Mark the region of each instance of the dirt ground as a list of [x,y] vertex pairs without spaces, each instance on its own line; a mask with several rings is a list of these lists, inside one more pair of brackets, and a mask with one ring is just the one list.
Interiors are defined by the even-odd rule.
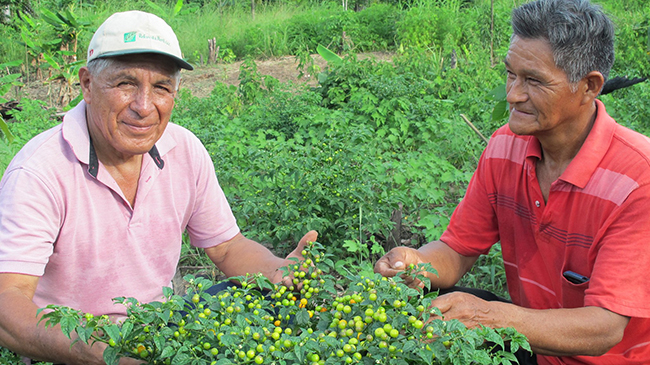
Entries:
[[[196,68],[192,71],[182,70],[181,88],[188,88],[195,97],[206,97],[212,90],[216,82],[221,82],[232,85],[238,85],[239,70],[241,61],[228,64],[205,65]],[[15,90],[4,96],[8,99],[15,99],[21,96],[46,101],[49,106],[61,110],[62,98],[64,103],[78,95],[79,91],[78,85],[74,85],[71,95],[62,95],[60,83],[56,82],[30,81],[19,90]],[[311,85],[316,85],[316,75],[310,75],[299,78],[298,61],[295,56],[286,56],[272,59],[256,61],[258,72],[262,75],[271,75],[283,83],[289,81],[307,83]],[[376,52],[376,53],[357,54],[358,59],[373,58],[379,61],[390,61],[393,55],[389,53]],[[323,70],[328,66],[319,54],[312,55],[314,62]]]

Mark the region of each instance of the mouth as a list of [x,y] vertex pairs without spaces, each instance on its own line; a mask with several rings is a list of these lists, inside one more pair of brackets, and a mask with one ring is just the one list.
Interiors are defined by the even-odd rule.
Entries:
[[529,116],[534,114],[531,112],[515,108],[516,107],[510,107],[510,114],[513,115],[518,115]]
[[140,134],[145,133],[149,131],[154,128],[154,125],[141,125],[124,122],[123,121],[123,125],[127,127],[127,128],[135,133]]

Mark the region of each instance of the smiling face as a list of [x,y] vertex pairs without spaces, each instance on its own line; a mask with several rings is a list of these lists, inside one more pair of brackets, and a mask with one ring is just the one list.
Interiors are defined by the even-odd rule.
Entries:
[[141,155],[148,152],[163,134],[171,115],[176,94],[177,80],[174,76],[176,69],[172,61],[165,57],[148,54],[141,54],[117,58],[104,69],[92,76],[86,67],[80,71],[80,80],[87,107],[87,120],[89,131],[99,159],[103,161],[108,160],[125,161],[136,155]]
[[507,98],[510,108],[509,127],[515,133],[521,135],[533,135],[538,136],[562,133],[567,128],[571,128],[571,122],[577,119],[581,111],[582,97],[580,92],[583,81],[579,81],[575,86],[569,83],[566,73],[555,65],[552,49],[548,41],[544,39],[527,39],[514,36],[505,60],[508,75],[506,84]]

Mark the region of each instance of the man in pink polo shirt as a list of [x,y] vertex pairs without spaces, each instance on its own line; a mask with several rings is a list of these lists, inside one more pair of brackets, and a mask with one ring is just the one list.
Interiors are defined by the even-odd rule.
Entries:
[[[429,262],[440,274],[430,277],[433,287],[451,288],[494,243],[501,242],[511,302],[487,301],[465,292],[453,291],[436,299],[433,304],[440,309],[445,319],[457,319],[469,326],[512,327],[526,335],[537,357],[526,363],[553,364],[650,364],[650,289],[646,272],[650,254],[650,139],[617,124],[607,113],[603,104],[597,99],[614,60],[614,32],[612,24],[599,8],[584,0],[538,0],[514,9],[512,16],[513,35],[505,61],[507,73],[507,100],[510,106],[509,123],[495,132],[482,156],[463,200],[454,212],[448,228],[441,238],[418,249],[398,247],[376,262],[375,271],[390,277],[407,265]],[[421,284],[408,277],[413,286]]]
[[[44,324],[37,324],[36,310],[50,304],[64,305],[95,314],[125,316],[125,308],[112,303],[112,298],[120,296],[134,297],[143,302],[161,300],[163,286],[170,286],[179,259],[183,232],[187,230],[192,244],[203,249],[224,275],[234,276],[260,272],[276,283],[286,279],[278,269],[290,262],[275,256],[265,247],[242,236],[215,175],[214,166],[206,150],[193,134],[180,126],[169,124],[182,68],[191,70],[192,66],[183,60],[176,36],[163,20],[151,14],[131,11],[110,16],[93,36],[88,49],[88,64],[78,72],[84,100],[65,116],[62,124],[39,135],[25,145],[7,169],[0,184],[0,345],[29,358],[68,364],[102,364],[103,344],[88,346],[79,341],[73,346],[58,328],[45,329]],[[304,237],[289,257],[298,257],[306,242],[316,240],[317,234],[312,231]],[[123,359],[122,365],[133,360]]]

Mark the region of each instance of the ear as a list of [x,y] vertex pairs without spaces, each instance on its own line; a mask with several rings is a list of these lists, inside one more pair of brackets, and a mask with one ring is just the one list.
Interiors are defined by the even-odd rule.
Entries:
[[593,103],[593,100],[597,98],[604,85],[604,78],[602,74],[598,71],[592,71],[584,77],[582,81],[583,83],[582,87],[583,93],[583,102],[588,104]]
[[90,86],[92,77],[87,67],[83,67],[79,69],[78,74],[84,101],[88,104],[92,103],[91,102],[91,95]]

